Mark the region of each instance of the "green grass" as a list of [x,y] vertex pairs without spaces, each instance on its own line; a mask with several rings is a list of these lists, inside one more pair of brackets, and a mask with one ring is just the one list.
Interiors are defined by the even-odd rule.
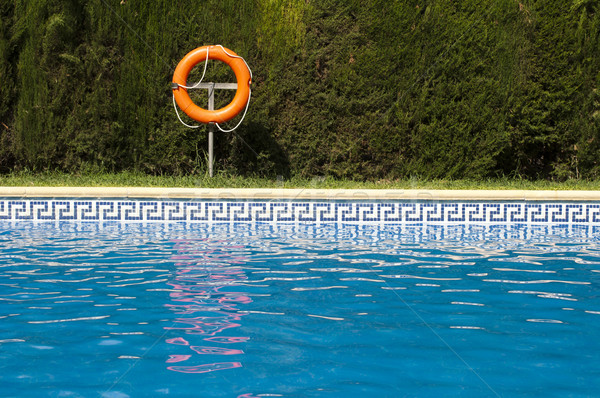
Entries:
[[125,172],[114,174],[93,173],[89,174],[69,174],[52,172],[40,173],[21,172],[5,175],[0,175],[0,186],[37,186],[52,187],[65,186],[112,187],[160,187],[217,188],[304,188],[327,189],[454,189],[489,190],[600,190],[600,181],[570,180],[564,182],[542,181],[532,181],[520,179],[492,179],[476,181],[472,180],[423,180],[416,178],[401,180],[382,180],[370,182],[362,182],[320,177],[308,178],[274,179],[256,178],[219,174],[212,178],[197,175],[183,176],[153,176],[132,172]]

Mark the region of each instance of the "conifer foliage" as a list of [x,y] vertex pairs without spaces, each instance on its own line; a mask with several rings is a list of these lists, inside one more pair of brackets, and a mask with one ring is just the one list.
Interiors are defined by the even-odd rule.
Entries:
[[[247,117],[236,133],[219,133],[216,137],[217,169],[245,175],[321,175],[358,179],[407,178],[477,178],[515,176],[536,179],[598,178],[600,174],[600,0],[369,0],[202,0],[93,0],[5,0],[0,3],[0,173],[18,170],[106,171],[135,170],[153,174],[202,174],[206,168],[207,128],[189,129],[179,123],[173,109],[169,82],[176,64],[189,51],[201,45],[222,44],[243,56],[253,70],[252,102]],[[216,61],[210,61],[206,80],[229,81],[233,78],[228,68]],[[227,104],[233,93],[220,92],[216,106]],[[197,92],[194,99],[205,105],[206,93]],[[202,67],[191,76],[199,79]]]

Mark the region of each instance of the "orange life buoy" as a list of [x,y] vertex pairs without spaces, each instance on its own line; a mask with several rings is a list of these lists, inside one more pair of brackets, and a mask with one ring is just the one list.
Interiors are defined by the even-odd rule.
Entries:
[[[249,100],[250,94],[251,74],[244,60],[234,52],[219,45],[212,45],[197,48],[188,53],[179,63],[176,68],[173,77],[173,92],[174,98],[179,108],[191,118],[202,123],[222,123],[232,119],[246,107]],[[192,69],[199,63],[208,59],[214,59],[222,61],[231,67],[236,77],[237,83],[237,90],[233,99],[229,104],[222,108],[211,111],[200,107],[193,103],[185,87],[187,84],[187,79]]]

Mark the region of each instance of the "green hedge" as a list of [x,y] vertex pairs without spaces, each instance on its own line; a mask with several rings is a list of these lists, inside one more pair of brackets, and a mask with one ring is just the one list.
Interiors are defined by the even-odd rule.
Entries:
[[[480,178],[510,176],[538,179],[599,178],[598,154],[600,149],[600,0],[410,0],[406,1],[308,0],[153,0],[4,0],[0,5],[0,172],[36,170],[119,172],[125,170],[155,174],[180,175],[206,172],[207,128],[187,129],[176,120],[169,85],[175,65],[187,52],[201,45],[221,44],[244,56],[254,73],[252,100],[248,115],[236,133],[219,133],[216,137],[216,169],[242,175],[327,176],[352,179],[439,178]],[[216,62],[210,62],[209,80],[231,80],[231,72]],[[230,93],[219,93],[218,104],[227,103]]]

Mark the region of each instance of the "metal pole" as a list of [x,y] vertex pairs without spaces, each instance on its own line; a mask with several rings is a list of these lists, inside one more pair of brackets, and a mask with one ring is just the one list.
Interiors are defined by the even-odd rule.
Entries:
[[[211,82],[209,83],[202,83],[194,85],[194,88],[208,89],[208,110],[213,111],[214,109],[214,90],[218,89],[237,90],[237,83],[217,83]],[[208,123],[208,160],[209,176],[212,178],[214,174],[214,149],[214,141],[215,123]]]
[[[214,132],[215,128],[214,123],[209,123],[208,128],[208,154],[209,158],[208,161],[209,173],[209,177],[212,178],[214,173],[213,171],[214,155],[213,149],[214,147]],[[208,110],[214,110],[214,83],[209,83],[208,96]]]

